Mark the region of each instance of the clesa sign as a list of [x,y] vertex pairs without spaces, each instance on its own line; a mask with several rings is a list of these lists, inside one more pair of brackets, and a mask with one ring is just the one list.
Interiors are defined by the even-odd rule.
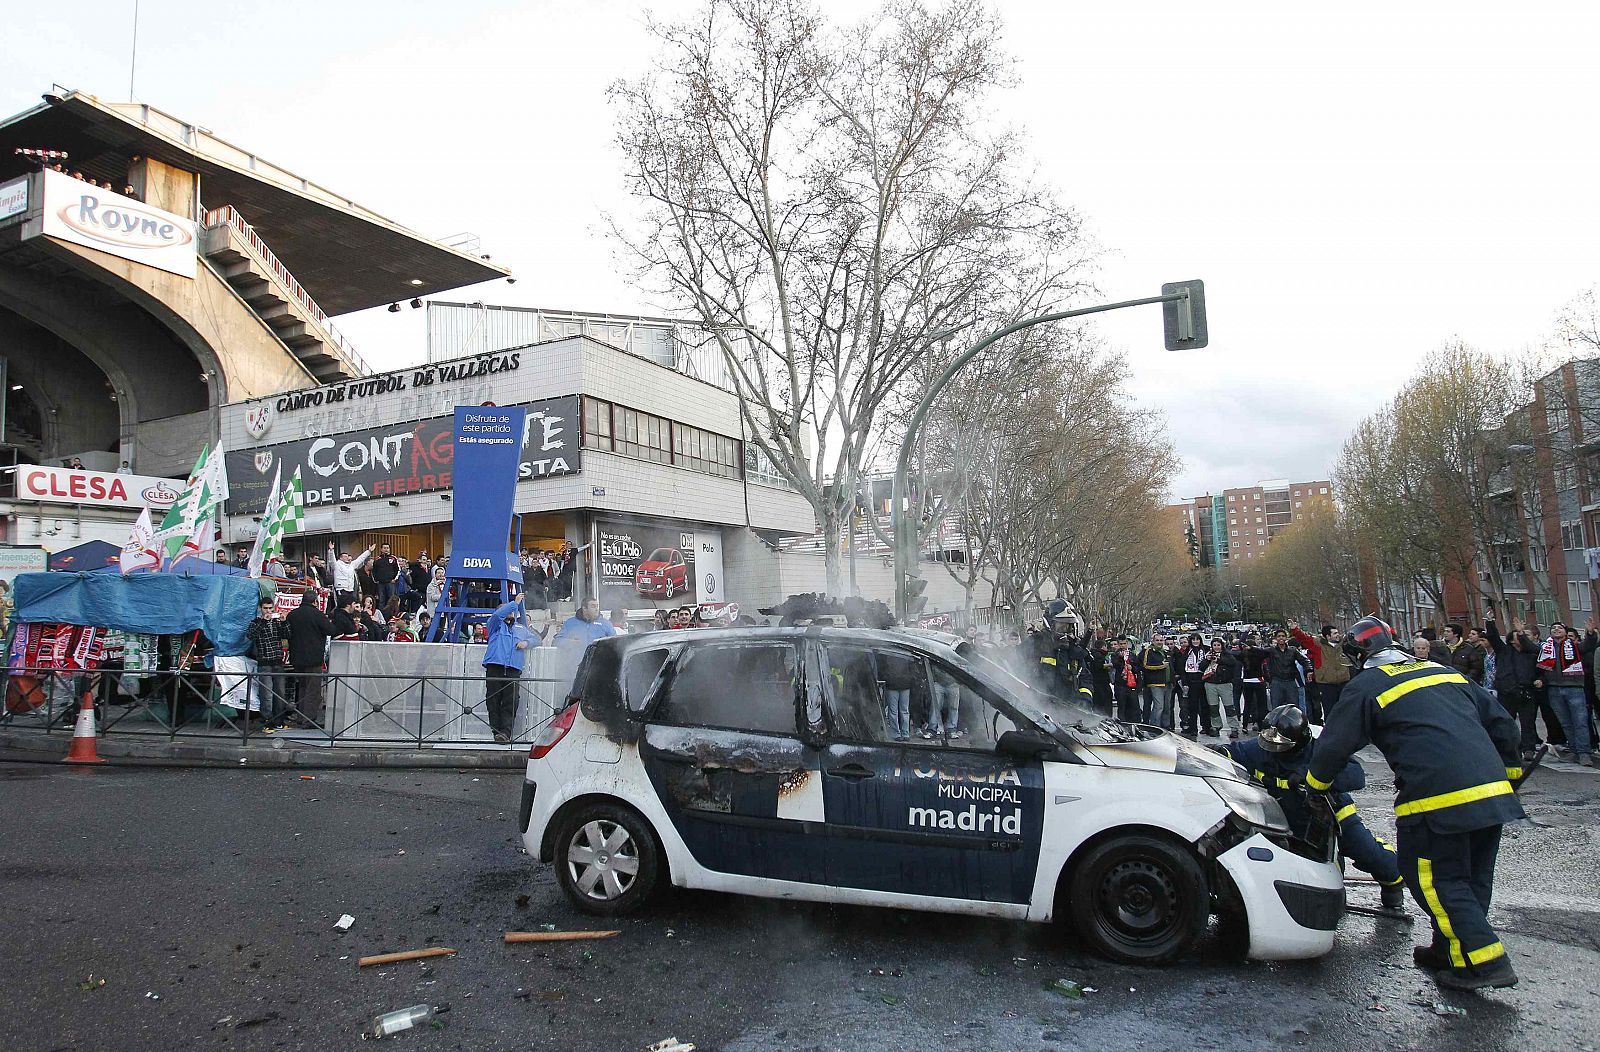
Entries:
[[30,465],[24,465],[16,469],[16,500],[27,502],[113,507],[136,510],[148,506],[155,512],[167,510],[177,499],[183,482],[164,478]]
[[194,222],[52,170],[45,170],[42,234],[190,278],[196,273],[196,228]]

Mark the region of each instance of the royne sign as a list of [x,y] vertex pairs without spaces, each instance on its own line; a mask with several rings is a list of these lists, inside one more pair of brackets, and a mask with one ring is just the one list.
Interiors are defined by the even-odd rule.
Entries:
[[23,465],[16,469],[16,501],[112,507],[136,510],[147,506],[164,513],[178,498],[183,482],[164,478],[32,465]]
[[52,170],[44,171],[43,234],[190,278],[196,273],[196,228],[194,222]]

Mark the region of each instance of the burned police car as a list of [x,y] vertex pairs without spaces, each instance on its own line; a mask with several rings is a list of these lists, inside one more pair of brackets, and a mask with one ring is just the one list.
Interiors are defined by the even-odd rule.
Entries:
[[[1089,948],[1117,960],[1160,964],[1183,954],[1217,913],[1245,938],[1249,956],[1266,959],[1310,958],[1328,952],[1345,900],[1331,842],[1314,846],[1291,837],[1279,805],[1230,760],[1168,733],[1053,705],[967,643],[923,634],[811,627],[660,632],[599,640],[584,655],[568,700],[531,749],[518,816],[527,851],[555,867],[560,885],[577,908],[604,916],[631,912],[665,884],[768,897],[883,906],[1072,924]],[[909,728],[896,709],[925,716]]]

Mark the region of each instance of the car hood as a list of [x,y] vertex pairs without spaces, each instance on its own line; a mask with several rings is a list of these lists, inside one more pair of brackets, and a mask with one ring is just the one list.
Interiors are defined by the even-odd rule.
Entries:
[[1149,770],[1186,775],[1220,777],[1249,780],[1245,770],[1227,757],[1173,733],[1152,727],[1108,720],[1088,733],[1079,732],[1079,741],[1097,759],[1109,767]]
[[651,573],[665,571],[671,564],[664,562],[647,562],[638,564],[637,573]]

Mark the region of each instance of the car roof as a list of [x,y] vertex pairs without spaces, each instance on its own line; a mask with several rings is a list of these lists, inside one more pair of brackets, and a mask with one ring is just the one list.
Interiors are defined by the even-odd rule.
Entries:
[[719,643],[760,642],[797,642],[807,639],[844,645],[899,645],[941,656],[950,656],[961,638],[947,634],[915,629],[879,629],[808,626],[804,627],[741,627],[680,630],[665,629],[604,638],[596,641],[591,645],[626,651],[637,648],[666,645],[701,645]]

